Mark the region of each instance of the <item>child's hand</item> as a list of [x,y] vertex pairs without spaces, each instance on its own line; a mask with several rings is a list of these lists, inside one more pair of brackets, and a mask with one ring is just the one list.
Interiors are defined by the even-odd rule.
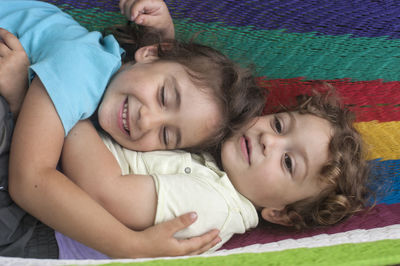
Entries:
[[139,25],[146,26],[161,32],[163,39],[174,39],[174,27],[172,19],[168,10],[168,8],[163,0],[120,0],[119,6],[121,10],[121,13],[125,15],[127,19],[132,21]]
[[220,237],[218,236],[219,230],[212,230],[202,235],[188,239],[183,239],[179,240],[173,237],[175,233],[186,228],[196,221],[197,216],[192,213],[188,213],[180,216],[174,219],[151,227],[140,233],[144,234],[143,240],[140,241],[140,247],[143,253],[138,256],[141,257],[149,257],[172,256],[194,255],[203,253],[211,248],[221,241]]
[[24,49],[16,36],[4,29],[0,27],[0,93],[7,101],[14,116],[15,119],[18,114],[28,86],[28,74],[29,60]]

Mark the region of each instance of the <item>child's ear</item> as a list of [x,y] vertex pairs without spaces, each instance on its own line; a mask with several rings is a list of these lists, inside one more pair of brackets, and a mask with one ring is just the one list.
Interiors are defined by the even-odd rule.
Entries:
[[271,208],[266,207],[268,208],[263,208],[261,211],[261,215],[265,220],[270,222],[273,223],[282,225],[287,226],[293,226],[293,225],[289,218],[285,209],[286,208],[281,209]]
[[158,45],[148,45],[150,46],[145,46],[138,49],[135,53],[135,62],[148,63],[158,59]]

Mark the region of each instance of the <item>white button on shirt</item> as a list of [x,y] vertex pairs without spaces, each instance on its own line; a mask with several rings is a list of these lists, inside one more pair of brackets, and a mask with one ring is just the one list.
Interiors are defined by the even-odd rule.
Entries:
[[195,211],[198,216],[196,222],[187,228],[174,235],[178,238],[187,238],[200,235],[212,229],[219,229],[222,241],[207,252],[218,249],[236,233],[242,233],[258,225],[258,217],[256,209],[249,200],[236,191],[225,172],[219,169],[210,155],[206,154],[193,154],[183,151],[168,151],[138,152],[125,149],[118,144],[103,136],[103,140],[119,163],[123,174],[144,174],[152,176],[157,194],[157,209],[155,219],[156,224],[169,220],[188,212]]

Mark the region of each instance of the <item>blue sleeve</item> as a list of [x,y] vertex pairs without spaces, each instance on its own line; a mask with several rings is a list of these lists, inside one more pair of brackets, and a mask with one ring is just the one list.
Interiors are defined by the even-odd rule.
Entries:
[[121,54],[122,50],[112,35],[104,37],[98,32],[89,32],[71,17],[53,5],[37,1],[22,1],[14,0],[10,1],[0,0],[0,25],[18,36],[31,62],[30,76],[37,75],[44,85],[56,109],[64,128],[65,136],[79,120],[91,117],[98,105],[110,79],[121,66]]

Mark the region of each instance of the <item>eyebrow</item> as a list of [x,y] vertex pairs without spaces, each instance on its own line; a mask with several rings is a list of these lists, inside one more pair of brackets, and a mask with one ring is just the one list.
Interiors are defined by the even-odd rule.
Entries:
[[[304,175],[300,177],[300,180],[304,181],[308,173],[309,157],[308,156],[304,149],[300,149],[299,152],[301,157],[304,159],[305,171]],[[297,123],[297,121],[293,114],[291,112],[287,112],[290,122],[289,121],[290,125],[289,130],[293,130],[295,127]],[[297,168],[296,166],[296,172],[298,172]]]
[[[171,76],[173,87],[173,88],[175,92],[175,108],[178,109],[180,108],[181,104],[181,92],[180,94],[181,88],[179,84],[174,76]],[[176,141],[175,148],[176,148],[180,147],[182,139],[182,136],[180,128],[177,128],[176,133]]]

